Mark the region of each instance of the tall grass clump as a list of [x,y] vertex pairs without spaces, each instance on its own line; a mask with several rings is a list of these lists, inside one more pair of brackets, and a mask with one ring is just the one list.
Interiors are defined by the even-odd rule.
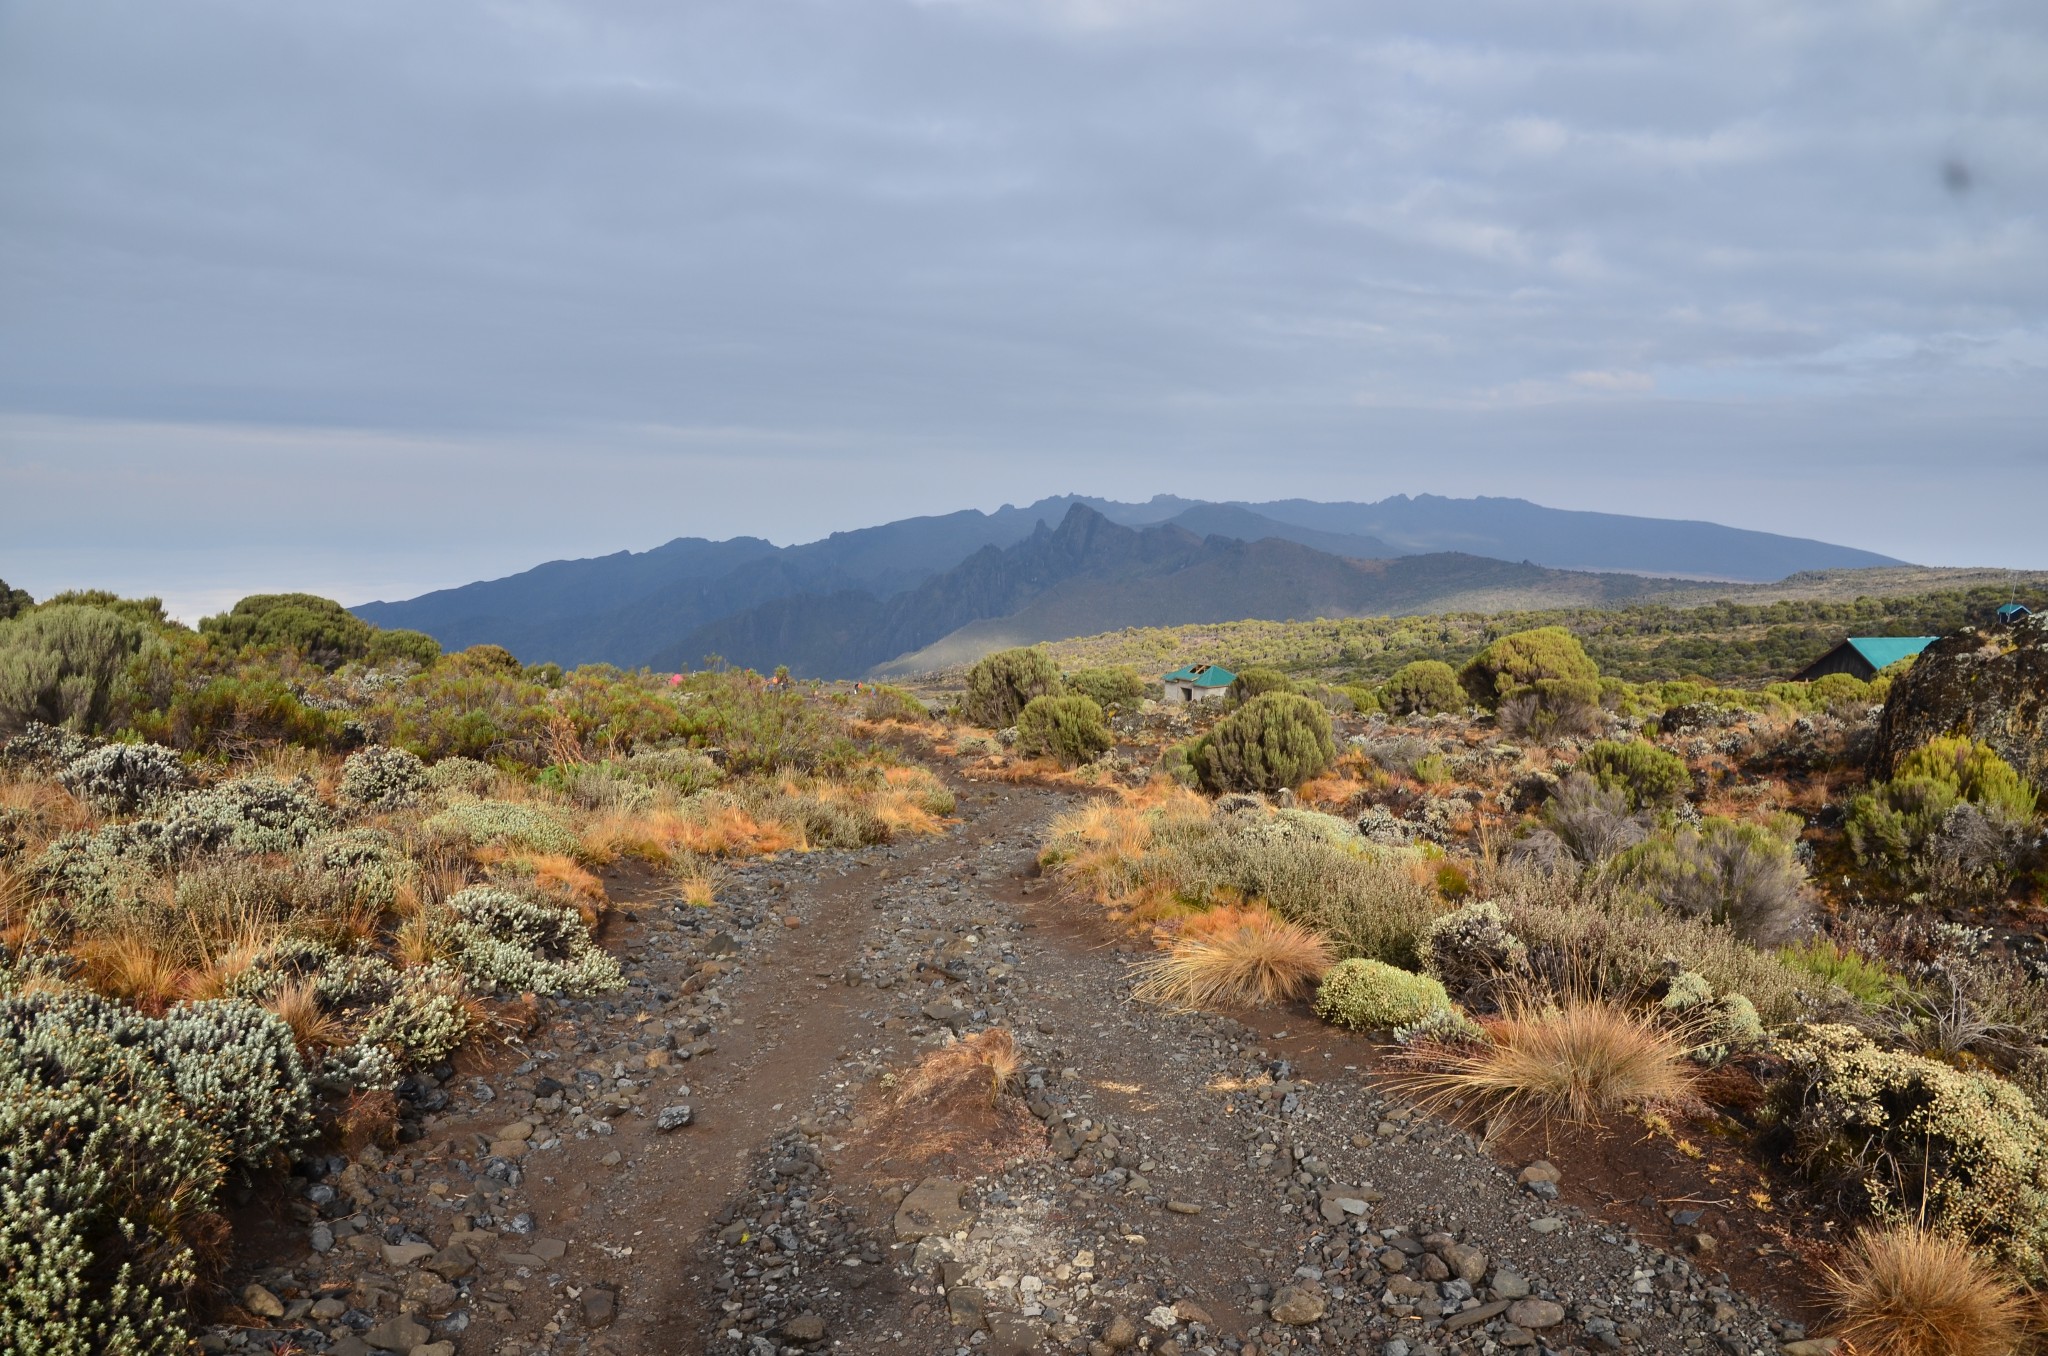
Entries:
[[1203,1009],[1228,1006],[1265,1007],[1299,997],[1335,960],[1327,940],[1309,929],[1280,920],[1265,908],[1222,906],[1189,918],[1167,952],[1140,964],[1141,981],[1134,992],[1139,998],[1177,1008]]
[[1821,1274],[1827,1300],[1836,1317],[1832,1330],[1858,1356],[2012,1356],[2029,1332],[2029,1308],[2014,1284],[1961,1242],[1912,1224],[1862,1230]]
[[1484,1022],[1486,1041],[1417,1055],[1418,1065],[1402,1079],[1434,1103],[1473,1097],[1509,1118],[1561,1118],[1587,1124],[1624,1107],[1672,1105],[1688,1099],[1696,1078],[1688,1054],[1690,1043],[1648,1014],[1596,999],[1567,997],[1555,1002],[1511,1002],[1498,1017]]

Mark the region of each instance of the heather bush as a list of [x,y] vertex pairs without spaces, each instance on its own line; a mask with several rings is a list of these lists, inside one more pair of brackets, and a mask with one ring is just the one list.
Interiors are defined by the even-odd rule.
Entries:
[[1652,826],[1648,814],[1629,814],[1628,799],[1623,789],[1602,784],[1582,771],[1574,770],[1562,778],[1539,812],[1543,823],[1581,864],[1599,865],[1645,840]]
[[1100,706],[1087,696],[1040,696],[1027,703],[1017,717],[1017,752],[1027,757],[1051,757],[1068,768],[1089,762],[1111,748],[1113,743]]
[[25,590],[9,587],[4,580],[0,580],[0,620],[6,620],[27,611],[34,606],[34,598]]
[[1469,698],[1450,665],[1438,660],[1419,660],[1403,666],[1388,679],[1381,692],[1381,699],[1386,709],[1397,715],[1449,713],[1464,710],[1469,704]]
[[417,756],[405,750],[378,745],[363,749],[349,756],[345,763],[337,792],[338,799],[344,804],[360,809],[396,809],[415,803],[428,789],[427,767]]
[[386,911],[395,905],[400,885],[411,883],[418,871],[389,834],[378,829],[358,828],[326,834],[308,843],[303,857],[314,870],[335,882],[345,896]]
[[0,730],[19,730],[32,721],[85,733],[108,728],[115,713],[126,668],[153,638],[151,628],[105,609],[87,606],[61,605],[41,607],[0,623]]
[[1624,794],[1630,811],[1675,804],[1692,788],[1691,776],[1683,758],[1643,741],[1600,741],[1589,747],[1576,765],[1576,771],[1595,778],[1603,788]]
[[2033,858],[2040,840],[2033,824],[2035,793],[1989,746],[1961,737],[1940,737],[1904,757],[1889,780],[1853,800],[1845,825],[1848,839],[1860,865],[1885,869],[1910,888],[1931,889],[1951,898],[1978,893],[2000,895]]
[[21,732],[0,743],[0,763],[21,769],[46,773],[54,772],[99,747],[101,740],[31,720]]
[[578,849],[578,838],[567,825],[543,807],[529,803],[495,800],[459,800],[426,821],[423,827],[428,833],[474,846],[505,845],[548,854],[573,855]]
[[131,815],[190,785],[190,774],[176,752],[158,745],[113,743],[99,746],[67,762],[58,774],[59,783],[104,815]]
[[1764,1042],[1765,1031],[1753,1002],[1738,992],[1717,996],[1709,980],[1693,971],[1681,971],[1672,977],[1661,1005],[1664,1010],[1683,1018],[1687,1034],[1696,1042],[1687,1053],[1698,1062],[1716,1067]]
[[987,729],[1004,729],[1013,725],[1025,705],[1033,698],[1057,694],[1061,689],[1060,671],[1043,648],[1006,649],[986,656],[969,670],[963,708],[968,721]]
[[1779,1045],[1788,1075],[1774,1092],[1775,1118],[1791,1155],[1810,1175],[1839,1192],[1846,1203],[1887,1221],[1922,1220],[1930,1227],[1980,1246],[2032,1281],[2048,1278],[2048,1123],[2016,1087],[1986,1073],[1964,1071],[1916,1055],[1881,1049],[1854,1027],[1823,1024]]
[[1370,959],[1351,959],[1339,962],[1323,975],[1314,1002],[1315,1013],[1327,1022],[1350,1029],[1386,1030],[1413,1027],[1452,1008],[1443,984],[1428,976],[1404,970]]
[[1600,671],[1576,637],[1562,627],[1548,626],[1501,637],[1474,656],[1458,674],[1461,684],[1476,703],[1492,711],[1504,701],[1541,680],[1574,680],[1597,683]]
[[1282,672],[1272,668],[1252,667],[1237,674],[1228,688],[1230,704],[1240,707],[1257,697],[1269,693],[1291,693],[1297,690],[1295,684]]
[[1328,768],[1336,754],[1329,714],[1312,700],[1289,693],[1271,693],[1255,698],[1226,717],[1198,743],[1190,758],[1204,787],[1213,791],[1273,791],[1298,786]]
[[1152,685],[1134,669],[1126,666],[1081,669],[1068,675],[1064,683],[1069,694],[1089,698],[1106,711],[1129,710],[1137,707],[1151,694]]
[[1601,704],[1599,684],[1578,679],[1538,679],[1501,700],[1497,715],[1498,728],[1508,736],[1546,744],[1569,738],[1583,738],[1600,732],[1607,725],[1607,716]]
[[623,987],[624,979],[616,960],[595,946],[583,921],[571,910],[495,887],[479,886],[465,889],[450,900],[455,963],[464,974],[480,985],[508,990],[585,997]]
[[477,1030],[473,1001],[461,974],[439,963],[420,966],[396,974],[387,998],[366,1017],[358,1034],[358,1043],[377,1046],[389,1052],[397,1069],[432,1066],[452,1053]]
[[253,595],[238,601],[229,612],[201,620],[198,631],[210,641],[230,651],[251,648],[288,650],[329,668],[350,660],[405,660],[423,667],[433,664],[441,652],[439,644],[418,631],[383,631],[361,620],[334,601],[307,593]]
[[1748,941],[1763,945],[1788,936],[1806,908],[1806,879],[1783,825],[1775,828],[1709,816],[1697,827],[1659,833],[1617,857],[1612,865],[1619,878],[1636,886],[1666,908],[1689,917],[1704,918],[1726,926]]
[[2032,816],[2037,805],[2034,791],[2006,761],[1984,743],[1958,736],[1936,738],[1902,758],[1893,772],[1896,778],[1927,777],[1952,790],[1961,801],[2003,811],[2021,821]]
[[1826,937],[1815,936],[1779,949],[1777,955],[1784,964],[1809,976],[1821,983],[1841,990],[1866,1007],[1883,1009],[1905,993],[1904,979],[1880,961],[1867,957]]

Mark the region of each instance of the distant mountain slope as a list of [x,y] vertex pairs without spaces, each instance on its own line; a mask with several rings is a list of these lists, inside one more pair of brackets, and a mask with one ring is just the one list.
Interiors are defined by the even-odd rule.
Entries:
[[[453,649],[485,641],[503,645],[528,662],[694,665],[707,652],[758,657],[769,638],[802,651],[802,665],[841,664],[851,642],[831,639],[853,628],[887,624],[863,653],[887,639],[906,642],[882,659],[930,644],[946,633],[929,629],[950,618],[948,630],[1003,613],[985,598],[968,616],[965,576],[885,617],[873,608],[935,583],[986,550],[1000,552],[1053,529],[1079,504],[1113,527],[1151,531],[1171,525],[1198,541],[1213,537],[1253,543],[1278,538],[1336,558],[1370,559],[1455,552],[1547,567],[1735,580],[1769,580],[1801,571],[1892,564],[1873,552],[1714,525],[1551,509],[1515,499],[1392,498],[1375,503],[1325,504],[1302,500],[1217,505],[1164,494],[1138,504],[1067,495],[1024,506],[905,519],[786,548],[745,536],[721,542],[685,537],[645,552],[551,562],[513,576],[354,609],[380,626],[422,629]],[[1012,593],[1011,611],[1025,606],[1025,595]]]
[[1133,627],[1156,627],[1250,619],[1281,621],[1408,614],[1438,611],[1577,606],[1610,607],[1653,595],[1667,598],[1714,587],[1636,575],[1567,572],[1455,553],[1438,553],[1375,561],[1344,559],[1275,537],[1250,543],[1211,538],[1200,555],[1173,569],[1138,580],[1087,575],[1062,582],[1015,612],[970,623],[919,650],[894,657],[872,670],[877,676],[892,677],[964,665],[993,650]]
[[1525,560],[1564,569],[1625,571],[1673,576],[1764,582],[1807,570],[1896,566],[1905,562],[1864,550],[1700,521],[1663,519],[1549,508],[1512,498],[1451,499],[1432,495],[1398,496],[1374,503],[1322,503],[1299,499],[1239,505],[1267,517],[1321,531],[1378,537],[1400,553],[1458,551],[1510,560]]

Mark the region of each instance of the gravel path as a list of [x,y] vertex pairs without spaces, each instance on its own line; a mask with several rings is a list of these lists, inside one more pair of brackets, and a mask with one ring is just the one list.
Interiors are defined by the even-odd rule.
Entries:
[[[764,862],[736,872],[715,909],[654,899],[626,907],[609,937],[632,981],[624,995],[561,1009],[542,1033],[485,1072],[415,1085],[407,1142],[394,1154],[308,1164],[277,1211],[279,1264],[251,1271],[243,1304],[259,1326],[210,1332],[208,1346],[340,1352],[783,1356],[823,1350],[1016,1356],[1031,1352],[1277,1353],[1706,1352],[1813,1355],[1827,1347],[1768,1317],[1714,1274],[1563,1205],[1544,1165],[1497,1165],[1468,1137],[1384,1097],[1360,1073],[1365,1047],[1321,1028],[1304,1044],[1300,1017],[1176,1015],[1129,1002],[1131,948],[1031,872],[1043,825],[1075,798],[1044,788],[964,784],[960,828],[938,840]],[[1025,1096],[905,1113],[888,1085],[951,1035],[1002,1026],[1014,1032],[1025,1062]]]

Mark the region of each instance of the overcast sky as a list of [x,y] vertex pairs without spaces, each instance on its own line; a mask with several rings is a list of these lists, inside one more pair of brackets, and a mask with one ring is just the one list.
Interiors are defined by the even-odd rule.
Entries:
[[1080,491],[1130,498],[1511,494],[1558,506],[1703,518],[1841,541],[1924,562],[2048,567],[2048,7],[2037,0],[1552,0],[729,0],[0,0],[0,576],[40,594],[79,584],[161,593],[189,617],[256,590],[307,586],[355,603],[691,534],[799,540],[895,517]]

